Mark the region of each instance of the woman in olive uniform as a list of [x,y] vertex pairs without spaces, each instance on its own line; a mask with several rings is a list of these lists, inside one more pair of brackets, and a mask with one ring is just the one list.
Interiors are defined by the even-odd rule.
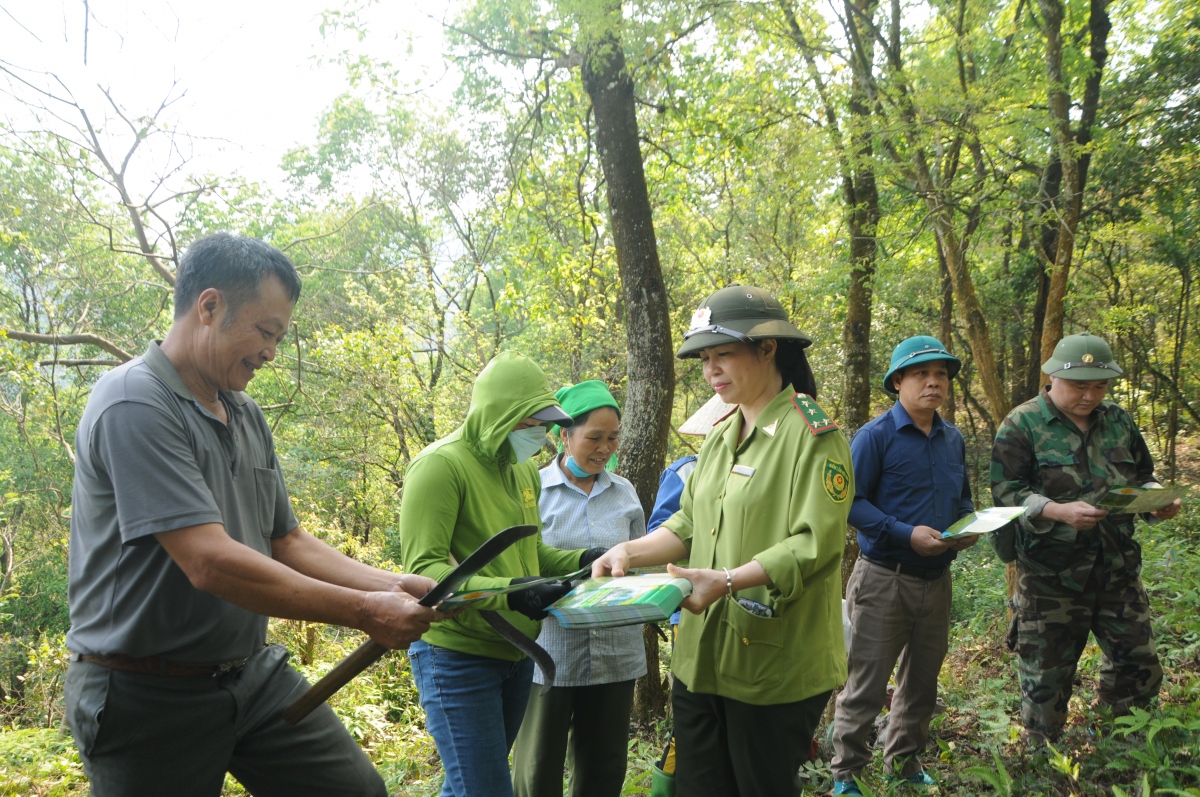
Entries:
[[681,510],[648,536],[616,546],[593,564],[593,575],[622,575],[630,568],[689,560],[689,566],[668,569],[692,582],[673,658],[678,795],[737,795],[741,797],[781,797],[798,794],[796,772],[808,757],[812,735],[833,689],[845,681],[846,667],[841,621],[841,563],[847,514],[854,492],[850,452],[843,434],[814,401],[815,383],[803,350],[812,342],[792,325],[779,301],[760,289],[733,285],[711,295],[695,313],[677,357],[701,359],[706,380],[725,402],[739,405],[707,437],[681,499]]

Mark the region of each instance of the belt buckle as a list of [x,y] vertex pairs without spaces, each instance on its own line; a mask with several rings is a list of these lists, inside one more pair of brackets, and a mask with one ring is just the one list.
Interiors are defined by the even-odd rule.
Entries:
[[241,672],[248,660],[247,658],[242,658],[221,663],[215,666],[212,675],[213,678],[218,678],[229,675],[235,675]]

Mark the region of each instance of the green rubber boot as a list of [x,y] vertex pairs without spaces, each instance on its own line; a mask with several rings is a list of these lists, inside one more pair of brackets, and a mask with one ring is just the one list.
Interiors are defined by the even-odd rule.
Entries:
[[676,789],[675,776],[666,773],[656,765],[652,767],[651,792],[651,797],[676,797]]

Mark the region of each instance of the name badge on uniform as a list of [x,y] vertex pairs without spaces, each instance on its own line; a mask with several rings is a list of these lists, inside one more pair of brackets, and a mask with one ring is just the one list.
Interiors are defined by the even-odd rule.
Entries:
[[743,476],[750,477],[754,475],[756,469],[753,467],[738,464],[733,466],[732,472]]

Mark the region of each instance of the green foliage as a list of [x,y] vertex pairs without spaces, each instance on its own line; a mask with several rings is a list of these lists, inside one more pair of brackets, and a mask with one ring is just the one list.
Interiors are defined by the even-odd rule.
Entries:
[[23,797],[31,793],[47,797],[63,797],[67,795],[86,795],[88,791],[81,762],[71,736],[60,729],[22,729],[0,731],[0,794],[4,797]]
[[[700,299],[730,282],[755,283],[777,294],[816,344],[809,350],[825,408],[840,415],[850,266],[844,169],[871,169],[881,195],[871,333],[875,410],[891,405],[878,386],[892,346],[908,335],[937,333],[944,297],[928,205],[910,174],[914,149],[927,152],[963,243],[1007,391],[1019,400],[1040,360],[1031,338],[1044,266],[1040,245],[1051,143],[1046,130],[1043,32],[1028,2],[901,5],[897,53],[873,52],[874,99],[865,118],[839,117],[856,88],[842,23],[817,4],[612,3],[463,0],[452,5],[446,45],[452,100],[437,106],[419,90],[405,63],[342,52],[353,86],[317,119],[315,140],[283,158],[288,184],[276,191],[232,175],[158,175],[185,200],[134,210],[150,221],[161,256],[216,228],[236,230],[271,241],[292,256],[305,281],[291,336],[249,389],[271,422],[294,506],[305,528],[357,559],[388,567],[396,558],[395,519],[410,458],[462,422],[476,372],[501,348],[518,348],[541,362],[555,385],[600,377],[625,399],[625,307],[611,232],[610,196],[598,164],[593,115],[579,76],[584,57],[607,58],[617,33],[633,78],[643,156],[676,345]],[[1128,376],[1111,391],[1143,427],[1164,479],[1200,482],[1195,273],[1200,247],[1200,17],[1193,1],[1109,5],[1114,25],[1092,140],[1078,149],[1091,162],[1066,306],[1068,332],[1089,330],[1109,337]],[[1154,601],[1156,639],[1169,676],[1159,707],[1110,722],[1076,698],[1073,727],[1058,750],[1025,749],[1017,739],[1014,660],[1002,643],[1006,629],[1004,567],[980,544],[957,561],[951,654],[941,676],[949,709],[934,727],[941,794],[1195,794],[1200,516],[1193,508],[1144,535],[1145,581]],[[0,749],[18,793],[73,793],[81,787],[77,760],[58,734],[74,431],[93,384],[110,366],[62,363],[109,357],[94,346],[26,342],[0,335],[0,680],[4,701]],[[129,216],[95,157],[49,130],[21,135],[0,128],[0,328],[49,335],[91,332],[136,355],[171,324],[171,289],[140,252]],[[436,794],[439,768],[402,656],[391,656],[337,696],[334,708],[400,794]],[[955,385],[956,421],[965,434],[975,502],[988,504],[987,464],[997,417],[989,410],[963,318],[951,317],[949,341],[966,363]],[[306,623],[276,621],[270,631],[315,678],[358,643],[357,635]],[[1075,98],[1090,74],[1088,2],[1067,0],[1064,66]],[[676,368],[675,426],[711,396],[698,366],[687,361]],[[326,12],[321,30],[388,37],[355,5]],[[645,793],[659,738],[634,738],[627,794]],[[829,750],[804,770],[810,792],[826,787]],[[1085,694],[1101,658],[1092,647],[1081,662]],[[915,123],[896,112],[902,94],[919,110]],[[699,443],[674,436],[670,457]],[[883,789],[878,767],[867,773],[868,788]],[[875,6],[884,33],[893,8]],[[133,168],[154,169],[143,150]]]
[[1013,782],[997,750],[991,750],[994,767],[980,766],[967,767],[964,771],[968,774],[973,775],[988,784],[999,797],[1012,797],[1013,792],[1012,788]]

